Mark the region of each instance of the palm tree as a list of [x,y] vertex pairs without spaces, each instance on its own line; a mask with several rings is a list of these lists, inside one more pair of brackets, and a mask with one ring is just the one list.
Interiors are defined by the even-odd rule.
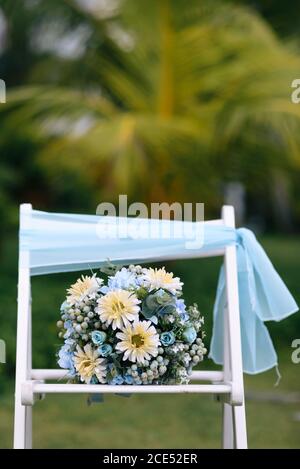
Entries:
[[[90,30],[90,36],[86,41],[83,54],[73,60],[59,61],[59,76],[56,82],[45,79],[46,85],[22,87],[11,92],[5,111],[7,119],[13,119],[14,125],[22,124],[35,130],[45,143],[39,159],[54,175],[59,169],[68,168],[93,182],[98,194],[125,192],[140,199],[155,200],[208,200],[211,207],[219,205],[219,180],[238,178],[249,184],[258,179],[265,189],[266,177],[273,167],[297,166],[299,162],[299,141],[300,108],[290,102],[291,83],[300,70],[300,61],[296,54],[281,43],[273,32],[257,13],[244,7],[218,1],[180,0],[123,0],[108,16],[76,6],[76,11]],[[43,73],[44,78],[57,62],[53,59],[46,63]],[[76,3],[69,0],[64,3],[73,11]],[[105,50],[101,46],[100,37],[105,37]]]

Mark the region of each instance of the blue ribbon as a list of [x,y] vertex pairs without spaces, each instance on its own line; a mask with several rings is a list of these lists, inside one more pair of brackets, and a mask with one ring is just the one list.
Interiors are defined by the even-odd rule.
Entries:
[[[243,366],[245,372],[253,374],[265,371],[277,365],[277,356],[269,333],[263,322],[271,320],[279,321],[296,312],[298,307],[293,297],[271,263],[265,252],[251,231],[244,228],[236,229],[239,298],[240,308],[241,334]],[[223,364],[223,326],[224,308],[226,303],[224,266],[221,267],[214,310],[214,321],[210,352],[210,357],[218,364]]]
[[[104,220],[106,224],[125,223],[129,220],[120,218],[50,213],[32,210],[29,214],[22,214],[20,234],[20,251],[29,251],[30,256],[21,256],[20,267],[30,267],[32,275],[37,275],[58,272],[82,270],[102,266],[109,258],[112,262],[125,264],[165,259],[185,255],[188,249],[185,235],[169,238],[140,238],[130,235],[120,238],[99,237]],[[271,262],[251,231],[244,228],[236,229],[221,225],[202,224],[203,230],[203,246],[196,248],[203,253],[235,244],[237,248],[238,286],[239,292],[243,370],[248,373],[259,373],[277,365],[277,356],[268,331],[263,321],[272,320],[279,321],[299,310],[297,304],[274,268]],[[214,310],[214,321],[210,352],[210,357],[220,365],[223,361],[223,318],[225,303],[225,286],[224,267],[220,273]],[[151,220],[152,226],[159,228],[169,222],[171,226],[200,227],[197,223],[171,221]],[[146,219],[130,219],[131,229],[150,222]],[[194,252],[189,251],[189,256]]]

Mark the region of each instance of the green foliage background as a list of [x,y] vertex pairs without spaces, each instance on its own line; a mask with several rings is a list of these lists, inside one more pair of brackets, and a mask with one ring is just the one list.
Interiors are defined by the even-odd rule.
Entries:
[[[0,7],[6,20],[7,33],[3,36],[0,60],[0,76],[4,78],[8,89],[7,104],[0,108],[0,164],[1,198],[0,209],[8,223],[12,221],[11,211],[22,200],[32,201],[39,208],[92,212],[101,200],[116,201],[118,193],[127,193],[131,200],[149,201],[205,201],[207,217],[218,214],[227,182],[240,181],[246,189],[248,215],[255,214],[269,229],[273,227],[296,230],[299,225],[299,126],[300,106],[291,103],[291,83],[299,74],[300,65],[298,39],[294,34],[292,15],[298,16],[290,5],[288,9],[291,26],[283,28],[284,15],[278,1],[268,2],[268,7],[258,6],[253,2],[192,0],[187,3],[183,0],[124,0],[104,3],[105,7],[86,10],[84,2],[51,0],[40,0],[36,2],[0,0]],[[274,187],[278,185],[291,218],[288,227],[284,225]]]

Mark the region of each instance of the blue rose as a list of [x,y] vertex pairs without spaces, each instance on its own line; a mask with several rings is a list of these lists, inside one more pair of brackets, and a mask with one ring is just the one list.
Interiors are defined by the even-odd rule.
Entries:
[[98,349],[98,353],[99,351],[100,356],[104,357],[108,357],[112,352],[112,346],[109,344],[102,344]]
[[99,346],[103,344],[105,342],[107,335],[105,332],[101,331],[93,331],[91,335],[92,341],[94,344]]
[[127,374],[124,377],[125,383],[130,385],[133,384],[134,380],[134,379],[131,375]]
[[191,344],[195,341],[197,337],[197,333],[194,327],[193,326],[189,326],[184,330],[182,335],[184,340],[190,344]]
[[173,332],[171,331],[169,332],[163,332],[160,336],[160,340],[163,346],[168,346],[172,345],[175,341],[175,336]]

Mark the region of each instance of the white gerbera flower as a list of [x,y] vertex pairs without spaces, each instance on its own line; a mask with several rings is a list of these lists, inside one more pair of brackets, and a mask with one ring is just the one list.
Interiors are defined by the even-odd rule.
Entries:
[[76,371],[79,373],[81,380],[88,384],[89,384],[93,376],[95,375],[101,383],[105,383],[106,368],[105,363],[105,359],[100,357],[97,350],[93,349],[91,344],[85,345],[83,351],[77,344],[77,349],[74,355],[74,363]]
[[158,353],[158,346],[160,345],[159,336],[155,328],[150,321],[137,321],[129,325],[116,334],[117,338],[122,340],[116,345],[116,349],[124,353],[123,360],[128,360],[142,364],[152,356],[156,357]]
[[103,279],[97,278],[94,273],[93,277],[87,276],[81,276],[67,291],[69,295],[67,298],[67,302],[72,305],[73,304],[81,301],[88,295],[95,293],[99,288],[103,282]]
[[102,322],[104,322],[108,325],[112,324],[112,329],[121,328],[128,325],[130,321],[136,320],[140,309],[138,305],[140,301],[134,293],[122,289],[119,289],[109,292],[97,300],[98,306],[95,310],[99,315]]
[[169,291],[173,294],[176,294],[177,291],[181,291],[183,284],[178,277],[173,278],[173,273],[166,272],[164,267],[159,269],[155,268],[155,269],[151,268],[147,269],[143,276],[143,278],[146,288],[147,286],[150,290],[162,288]]

